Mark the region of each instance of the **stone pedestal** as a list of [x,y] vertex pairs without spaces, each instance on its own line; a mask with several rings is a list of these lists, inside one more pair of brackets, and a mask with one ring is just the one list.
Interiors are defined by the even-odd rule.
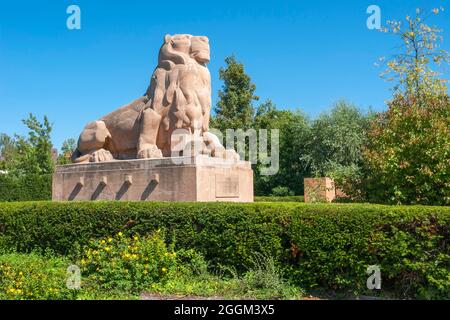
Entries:
[[58,166],[53,176],[52,197],[53,201],[98,200],[128,200],[151,201],[219,201],[242,202],[253,202],[253,173],[250,162],[244,161],[236,161],[210,157],[203,155],[199,155],[191,157],[128,160]]

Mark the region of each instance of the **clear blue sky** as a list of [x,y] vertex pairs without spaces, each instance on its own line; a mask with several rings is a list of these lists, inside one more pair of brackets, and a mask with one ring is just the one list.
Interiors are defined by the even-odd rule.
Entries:
[[[234,53],[244,64],[257,88],[257,93],[263,100],[270,98],[281,108],[300,109],[312,117],[328,109],[338,99],[345,98],[363,108],[371,107],[376,110],[383,110],[390,95],[389,85],[377,76],[381,70],[373,66],[378,57],[393,54],[396,43],[391,36],[366,28],[366,9],[371,3],[381,6],[382,21],[402,18],[419,7],[429,10],[447,3],[441,0],[422,0],[272,1],[197,1],[91,0],[37,0],[33,1],[2,1],[0,5],[0,131],[10,134],[26,132],[20,121],[31,111],[40,117],[47,115],[54,124],[53,140],[58,149],[65,138],[76,138],[85,124],[136,98],[144,93],[157,60],[158,51],[165,34],[186,33],[209,36],[213,58],[209,66],[212,76],[213,104],[221,84],[218,78],[218,70],[224,63],[224,58]],[[67,30],[66,25],[66,8],[72,3],[81,7],[82,30]],[[448,11],[432,20],[445,31],[445,35],[450,39],[450,6]],[[450,49],[448,39],[443,48]]]

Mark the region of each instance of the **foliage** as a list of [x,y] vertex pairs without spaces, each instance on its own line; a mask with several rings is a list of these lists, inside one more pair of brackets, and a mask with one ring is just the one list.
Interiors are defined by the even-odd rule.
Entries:
[[[450,55],[446,50],[440,49],[440,43],[443,42],[442,30],[434,26],[431,26],[426,23],[430,16],[423,11],[417,8],[415,17],[407,16],[405,22],[395,20],[387,22],[388,27],[383,30],[399,37],[401,42],[401,51],[387,61],[383,58],[379,59],[386,63],[387,67],[381,76],[390,81],[398,81],[394,87],[396,94],[404,94],[408,96],[412,95],[419,99],[424,96],[433,95],[441,95],[447,92],[445,85],[446,80],[439,78],[439,73],[433,70],[442,64],[450,62]],[[436,8],[431,11],[436,15],[443,11],[443,8]]]
[[6,164],[10,162],[13,158],[16,151],[16,143],[13,137],[8,136],[7,134],[1,133],[0,136],[0,170],[2,170],[6,169]]
[[274,299],[299,298],[301,290],[288,284],[283,278],[278,268],[271,257],[256,256],[254,267],[241,276],[234,272],[232,279],[223,273],[213,275],[207,271],[207,265],[203,257],[192,249],[183,249],[173,252],[163,243],[162,233],[158,232],[143,238],[125,236],[120,233],[114,237],[107,237],[101,241],[91,240],[77,264],[81,266],[81,288],[68,290],[66,284],[71,274],[67,272],[67,267],[71,264],[69,259],[55,256],[49,253],[39,255],[35,253],[27,254],[0,254],[0,299],[9,299],[44,300],[51,299],[105,300],[114,299],[137,299],[140,294],[169,295],[185,296],[190,295],[242,299]]
[[[424,298],[448,298],[449,292],[448,276],[450,275],[448,265],[449,252],[446,243],[448,236],[449,218],[448,213],[442,216],[436,215],[424,207],[402,207],[402,213],[396,210],[381,210],[376,214],[361,215],[353,211],[350,220],[334,213],[318,215],[313,219],[307,216],[296,216],[292,227],[289,231],[292,236],[297,267],[291,270],[295,279],[304,284],[320,284],[326,279],[328,287],[334,289],[347,288],[353,292],[364,291],[366,275],[364,273],[368,265],[377,265],[381,268],[383,285],[382,292],[391,291],[402,297],[410,296]],[[356,204],[349,208],[357,208]]]
[[249,128],[254,116],[254,112],[253,101],[260,99],[254,93],[256,86],[251,82],[251,78],[245,73],[244,65],[236,60],[235,56],[230,56],[225,59],[227,66],[219,70],[219,78],[224,82],[222,88],[218,94],[218,101],[214,110],[216,115],[213,121],[213,125],[215,129],[219,129],[224,135],[226,129],[241,129],[245,130]]
[[[305,151],[305,146],[309,137],[309,125],[308,121],[304,115],[298,111],[278,110],[272,102],[269,100],[259,106],[254,122],[254,127],[258,129],[267,129],[269,145],[267,150],[271,150],[271,134],[270,130],[275,129],[279,130],[279,171],[274,175],[261,175],[261,167],[266,164],[260,163],[254,167],[255,179],[255,193],[258,195],[281,195],[303,194],[303,178],[308,175],[306,168],[301,160],[301,156]],[[284,190],[283,194],[277,192]]]
[[14,138],[3,134],[0,140],[0,150],[3,160],[0,165],[0,170],[4,170],[5,172],[0,173],[0,201],[18,201],[47,200],[51,199],[52,177],[54,166],[51,153],[52,147],[50,136],[52,130],[52,126],[46,116],[42,123],[32,114],[22,122],[27,126],[29,130],[27,137],[15,136]]
[[42,175],[30,174],[17,177],[11,174],[0,174],[0,201],[5,201],[9,202],[14,201],[29,201],[50,200],[52,192],[52,177],[50,174]]
[[51,300],[72,299],[76,293],[66,288],[66,281],[67,275],[66,270],[70,263],[67,258],[60,258],[30,254],[26,255],[13,253],[9,254],[0,255],[0,300],[30,300],[34,299]]
[[[329,176],[335,179],[338,186],[341,187],[350,186],[356,182],[363,163],[362,149],[366,141],[366,132],[369,122],[370,114],[364,114],[355,106],[344,101],[340,101],[333,106],[330,112],[320,115],[311,125],[310,139],[306,147],[306,152],[300,157],[310,169],[313,175],[319,177]],[[351,188],[347,188],[346,192],[352,193]]]
[[304,196],[255,196],[254,199],[255,202],[304,202]]
[[26,203],[1,203],[0,208],[0,243],[3,247],[26,252],[36,249],[44,250],[50,248],[60,253],[69,253],[90,243],[90,239],[100,239],[119,232],[144,237],[160,229],[164,231],[168,240],[175,244],[174,252],[180,249],[193,249],[204,256],[212,268],[223,266],[234,268],[240,273],[251,269],[256,252],[272,257],[276,265],[282,268],[283,274],[292,282],[304,288],[324,287],[343,292],[366,293],[366,268],[371,265],[380,265],[383,278],[383,292],[392,291],[399,297],[448,298],[449,254],[447,241],[450,227],[450,207],[409,206],[393,206],[350,204],[257,203],[253,204],[209,203],[82,202],[70,203],[30,202]]
[[[297,299],[302,295],[302,290],[298,287],[290,285],[285,279],[282,274],[279,267],[275,265],[272,257],[255,254],[254,264],[249,270],[245,271],[242,275],[238,273],[231,267],[223,267],[216,269],[211,273],[202,267],[202,271],[193,273],[192,265],[200,264],[204,266],[205,263],[201,255],[192,250],[186,251],[181,250],[177,256],[179,257],[184,253],[189,252],[189,258],[193,255],[197,257],[181,264],[185,269],[188,264],[189,271],[181,273],[177,273],[173,275],[163,283],[156,283],[151,286],[150,292],[166,295],[176,295],[180,296],[193,295],[204,297],[218,297],[222,299]],[[196,262],[200,257],[200,263]],[[195,269],[199,270],[197,266]]]
[[280,270],[271,256],[255,253],[252,262],[252,267],[241,278],[237,273],[233,274],[235,279],[239,280],[242,288],[240,291],[251,293],[262,290],[267,295],[273,298],[294,297],[299,295],[300,293],[298,289],[288,285],[285,281],[283,273]]
[[[416,17],[406,17],[406,24],[396,21],[390,22],[390,31],[400,37],[403,45],[400,52],[388,62],[387,73],[391,75],[390,80],[397,80],[394,97],[388,104],[389,110],[382,113],[372,122],[365,154],[367,165],[366,180],[361,183],[369,201],[403,204],[424,204],[445,205],[450,203],[450,101],[445,84],[447,80],[439,78],[439,73],[433,70],[443,63],[450,62],[450,54],[439,48],[439,44],[443,39],[438,28],[429,26],[425,22],[427,18],[421,10],[417,10]],[[444,9],[433,9],[435,15]]]
[[16,136],[14,140],[15,151],[14,155],[9,161],[5,163],[8,173],[17,177],[27,175],[42,175],[54,173],[54,165],[51,152],[52,150],[51,136],[52,126],[45,115],[42,124],[34,115],[30,113],[29,117],[22,122],[29,128],[28,137]]
[[58,158],[58,164],[62,165],[71,163],[71,158],[77,147],[77,143],[75,139],[71,138],[65,140],[64,141],[61,148],[61,154]]
[[275,196],[279,196],[277,197],[284,196],[294,196],[294,192],[289,189],[288,187],[278,186],[272,189],[272,195]]
[[[226,129],[268,129],[268,150],[271,150],[271,129],[279,129],[279,171],[273,175],[265,175],[263,171],[266,165],[263,161],[266,155],[259,151],[259,163],[253,166],[256,195],[278,195],[303,194],[303,178],[313,175],[327,175],[337,178],[337,184],[349,194],[359,194],[358,190],[352,190],[356,183],[353,179],[359,176],[362,163],[361,149],[365,139],[365,131],[368,125],[369,116],[361,112],[354,106],[343,101],[337,102],[330,114],[324,114],[316,120],[311,122],[300,111],[279,110],[271,100],[266,101],[258,106],[255,111],[252,101],[257,100],[254,94],[256,87],[245,72],[243,65],[232,56],[226,59],[227,68],[221,70],[221,78],[224,82],[223,88],[219,93],[219,101],[215,110],[217,115],[212,120],[212,126],[224,133]],[[248,142],[245,148],[248,152]]]
[[406,97],[398,94],[389,104],[389,110],[379,115],[373,123],[369,136],[370,140],[365,151],[370,173],[366,183],[367,198],[372,201],[402,204],[423,204],[448,205],[450,200],[450,100],[448,96],[429,96],[424,99],[418,100],[413,96]]
[[115,237],[111,237],[91,242],[85,252],[84,256],[79,262],[82,267],[82,274],[88,278],[87,283],[92,281],[104,289],[117,289],[127,291],[138,291],[150,287],[152,283],[161,282],[168,277],[169,274],[173,272],[177,264],[176,253],[169,250],[158,231],[154,234],[141,238],[136,235],[132,237],[126,237],[120,231]]

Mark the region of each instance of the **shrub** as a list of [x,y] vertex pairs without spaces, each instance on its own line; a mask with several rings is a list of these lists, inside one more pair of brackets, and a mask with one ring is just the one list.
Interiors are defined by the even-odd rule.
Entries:
[[136,291],[148,288],[154,283],[163,281],[173,271],[177,264],[176,253],[169,251],[164,241],[160,235],[158,230],[155,234],[141,238],[136,235],[132,237],[124,236],[121,231],[114,237],[108,237],[104,239],[93,241],[89,244],[82,259],[79,262],[82,268],[82,274],[87,277],[87,281],[99,286],[103,289],[115,289],[127,291]]
[[159,229],[165,230],[167,241],[176,243],[174,249],[193,249],[204,256],[212,267],[222,265],[236,268],[238,272],[244,272],[252,266],[255,252],[271,256],[289,280],[305,288],[326,287],[338,291],[365,292],[368,265],[379,265],[382,272],[383,290],[394,290],[398,296],[430,298],[449,298],[449,253],[448,244],[450,221],[450,207],[410,206],[391,206],[355,204],[256,203],[252,204],[210,203],[83,202],[72,203],[31,202],[27,203],[0,203],[0,245],[25,252],[37,249],[50,248],[60,253],[70,253],[89,243],[91,239],[100,239],[119,232],[129,235],[145,236]]
[[71,262],[64,258],[44,257],[34,254],[22,255],[24,254],[6,254],[0,256],[0,300],[37,299],[53,300],[68,299],[74,297],[75,292],[70,290],[66,287],[67,269]]
[[280,186],[278,186],[272,189],[272,195],[275,196],[293,196],[294,194],[293,190],[292,192],[288,187]]
[[369,133],[370,140],[365,151],[369,169],[369,176],[362,186],[367,194],[366,198],[374,202],[384,202],[398,204],[413,204],[446,205],[450,204],[450,155],[449,151],[450,139],[450,98],[446,96],[426,96],[421,99],[411,96],[405,96],[398,94],[389,103],[389,110],[383,113],[372,123],[372,127]]
[[50,200],[52,191],[52,175],[28,175],[20,177],[15,177],[8,174],[0,174],[0,201],[29,201]]

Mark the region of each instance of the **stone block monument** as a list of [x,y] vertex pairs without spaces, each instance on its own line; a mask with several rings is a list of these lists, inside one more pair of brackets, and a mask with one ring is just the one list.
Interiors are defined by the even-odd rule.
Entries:
[[238,154],[233,150],[225,149],[218,137],[209,131],[209,124],[211,104],[211,78],[206,65],[210,59],[209,39],[203,36],[181,35],[166,35],[158,57],[158,64],[151,78],[150,85],[143,96],[99,119],[86,125],[79,138],[77,149],[72,156],[72,164],[57,167],[53,179],[52,199],[59,201],[86,200],[136,200],[159,201],[222,201],[253,202],[253,173],[249,162],[240,160]]
[[323,177],[319,178],[304,178],[304,199],[305,203],[318,202],[332,202],[336,197],[336,191],[335,187],[334,182],[331,178],[327,177]]

